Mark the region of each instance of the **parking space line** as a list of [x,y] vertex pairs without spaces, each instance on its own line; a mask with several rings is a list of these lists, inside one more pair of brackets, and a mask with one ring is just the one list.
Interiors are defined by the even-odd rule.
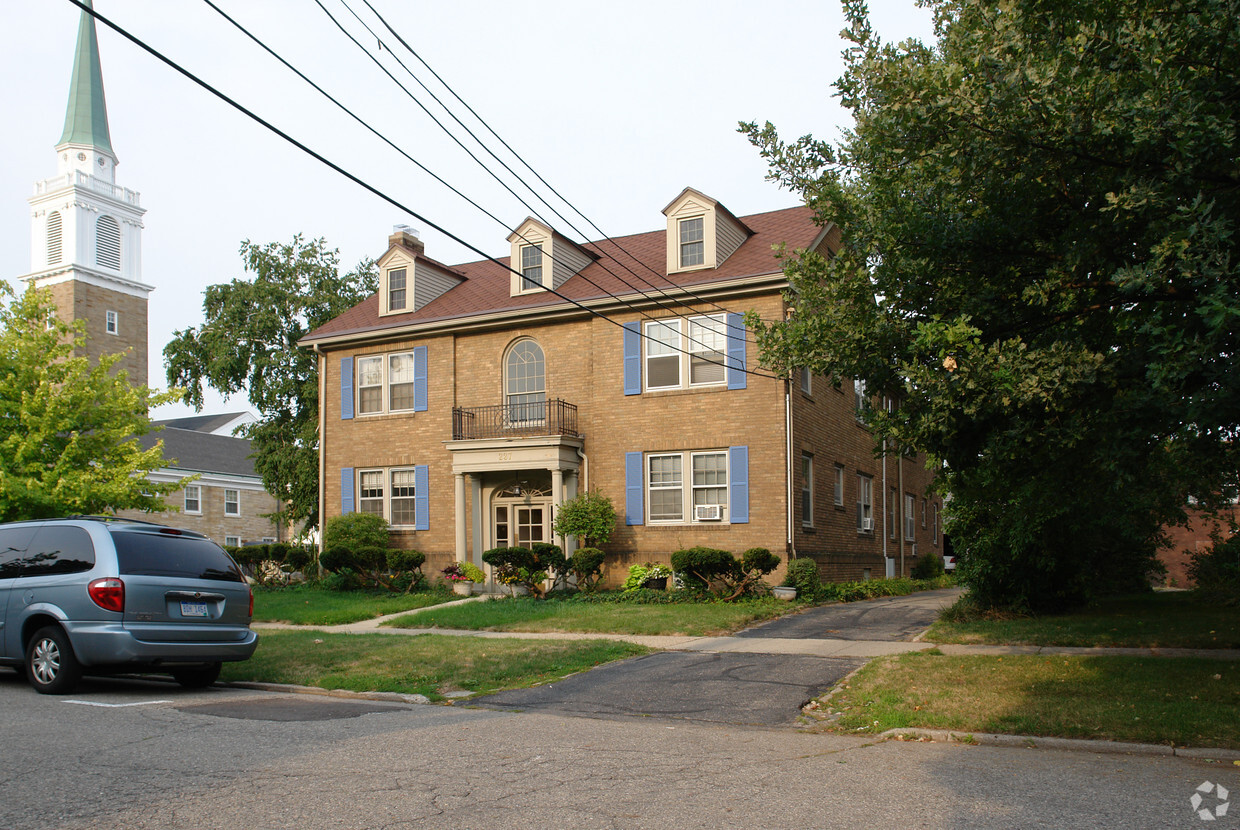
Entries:
[[126,703],[108,703],[79,700],[64,700],[63,703],[109,708],[120,708],[149,705],[171,703],[171,700],[161,700],[145,701]]

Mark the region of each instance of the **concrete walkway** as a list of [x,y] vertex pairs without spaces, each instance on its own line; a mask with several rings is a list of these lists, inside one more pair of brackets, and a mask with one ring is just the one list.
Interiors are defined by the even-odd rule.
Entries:
[[[923,641],[795,636],[808,633],[818,612],[835,610],[853,617],[883,613],[888,603],[879,599],[861,602],[824,606],[749,629],[734,636],[693,637],[590,633],[501,632],[429,628],[402,628],[382,627],[383,622],[416,613],[408,611],[343,625],[313,626],[258,622],[251,625],[255,630],[314,630],[329,633],[373,633],[413,636],[431,633],[448,636],[564,640],[606,639],[633,643],[664,651],[707,653],[737,653],[850,658],[870,658],[939,648],[945,655],[1058,655],[1091,656],[1193,657],[1240,661],[1240,649],[1126,648],[938,644]],[[942,604],[943,599],[934,595],[948,593],[935,591],[911,597],[918,606]],[[488,597],[471,597],[432,607],[443,608],[471,602],[487,601]],[[790,637],[767,636],[785,627],[795,635]]]

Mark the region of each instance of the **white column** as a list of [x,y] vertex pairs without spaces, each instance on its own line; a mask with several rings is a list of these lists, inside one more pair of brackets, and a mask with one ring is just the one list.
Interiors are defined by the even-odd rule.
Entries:
[[473,541],[473,563],[479,567],[484,566],[481,558],[484,548],[484,535],[483,531],[485,508],[482,498],[481,476],[477,474],[470,475],[472,505],[471,509]]
[[465,561],[467,554],[465,482],[463,473],[454,473],[455,529],[455,551],[457,562]]
[[[569,469],[567,473],[565,500],[570,500],[576,497],[579,491],[580,471]],[[571,556],[576,549],[576,537],[564,537],[563,550],[566,556]]]
[[[552,515],[557,517],[564,500],[564,482],[563,477],[564,473],[561,469],[557,468],[551,470],[552,476],[552,502],[553,506]],[[554,533],[552,533],[552,541],[554,544]]]

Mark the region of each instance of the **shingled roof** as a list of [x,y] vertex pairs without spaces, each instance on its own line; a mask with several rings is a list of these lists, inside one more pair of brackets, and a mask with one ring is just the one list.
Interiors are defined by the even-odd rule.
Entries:
[[[582,245],[599,259],[565,282],[558,291],[571,300],[586,302],[614,295],[635,295],[638,289],[651,294],[683,288],[694,289],[708,284],[777,273],[781,270],[772,249],[783,242],[791,250],[810,247],[823,230],[815,223],[812,210],[803,206],[739,218],[754,233],[717,268],[667,274],[665,229]],[[565,305],[567,301],[547,291],[511,296],[508,257],[450,266],[468,279],[414,312],[381,316],[377,293],[305,336],[300,342],[307,346],[319,341],[383,332],[383,330],[450,321],[466,322],[472,317],[526,309],[536,311]]]
[[250,440],[231,436],[217,435],[200,431],[166,427],[161,431],[149,433],[139,439],[143,448],[151,448],[159,439],[164,441],[163,454],[169,466],[181,471],[256,477]]

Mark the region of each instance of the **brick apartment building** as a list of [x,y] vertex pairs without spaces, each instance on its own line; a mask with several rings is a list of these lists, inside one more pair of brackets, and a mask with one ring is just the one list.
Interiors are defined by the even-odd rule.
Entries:
[[607,548],[609,582],[623,580],[629,564],[666,560],[677,549],[701,544],[739,552],[762,545],[783,556],[813,556],[828,579],[862,579],[909,570],[917,553],[941,549],[941,501],[926,491],[931,480],[921,457],[875,457],[873,438],[856,417],[865,390],[805,373],[782,379],[763,369],[741,314],[752,309],[765,319],[784,319],[786,281],[772,246],[829,251],[839,231],[817,226],[808,207],[737,217],[712,198],[689,188],[664,208],[665,226],[656,231],[580,246],[533,218],[508,237],[510,258],[448,266],[428,257],[417,236],[399,228],[379,261],[380,291],[302,339],[317,354],[320,374],[321,514],[325,519],[355,510],[379,513],[391,522],[394,544],[426,552],[428,573],[496,546],[552,540],[572,550],[573,540],[551,539],[556,506],[588,488],[611,498],[622,518]]

